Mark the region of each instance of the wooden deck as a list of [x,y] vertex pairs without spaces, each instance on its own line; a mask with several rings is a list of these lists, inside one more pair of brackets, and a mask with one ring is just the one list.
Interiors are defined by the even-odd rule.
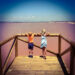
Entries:
[[8,75],[64,75],[64,74],[59,63],[57,58],[54,56],[47,56],[47,59],[46,60],[38,56],[34,56],[33,58],[30,58],[26,56],[20,56],[16,57],[13,63],[10,67],[7,73],[5,74]]

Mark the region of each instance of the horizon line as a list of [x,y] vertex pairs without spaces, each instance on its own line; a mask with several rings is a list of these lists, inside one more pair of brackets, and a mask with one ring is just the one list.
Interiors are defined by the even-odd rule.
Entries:
[[35,23],[39,22],[37,23],[42,22],[75,22],[75,21],[24,21],[26,22],[19,21],[21,22],[16,21],[10,22],[12,21],[0,21],[0,23],[4,23],[2,22],[7,23]]

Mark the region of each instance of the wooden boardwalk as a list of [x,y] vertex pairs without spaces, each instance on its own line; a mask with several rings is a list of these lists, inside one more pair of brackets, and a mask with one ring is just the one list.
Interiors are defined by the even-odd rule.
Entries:
[[47,56],[47,59],[46,60],[38,56],[34,56],[33,58],[30,58],[26,56],[20,56],[16,57],[13,63],[10,67],[7,73],[5,74],[8,75],[64,75],[64,74],[59,63],[57,58],[54,56]]

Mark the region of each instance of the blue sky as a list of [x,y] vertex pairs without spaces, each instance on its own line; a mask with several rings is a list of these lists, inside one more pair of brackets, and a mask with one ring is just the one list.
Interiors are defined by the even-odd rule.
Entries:
[[73,0],[0,0],[0,21],[15,22],[34,22],[49,21],[75,21],[75,3],[74,5],[75,1]]

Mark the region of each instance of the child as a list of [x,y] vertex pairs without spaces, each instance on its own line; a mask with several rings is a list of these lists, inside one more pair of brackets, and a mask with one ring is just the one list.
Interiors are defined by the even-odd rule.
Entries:
[[29,52],[29,57],[33,57],[33,49],[34,43],[33,45],[34,34],[31,32],[29,32],[27,36],[28,36],[28,48],[30,49]]
[[43,58],[46,59],[46,51],[47,43],[46,34],[46,30],[44,28],[41,33],[41,46],[42,50]]

